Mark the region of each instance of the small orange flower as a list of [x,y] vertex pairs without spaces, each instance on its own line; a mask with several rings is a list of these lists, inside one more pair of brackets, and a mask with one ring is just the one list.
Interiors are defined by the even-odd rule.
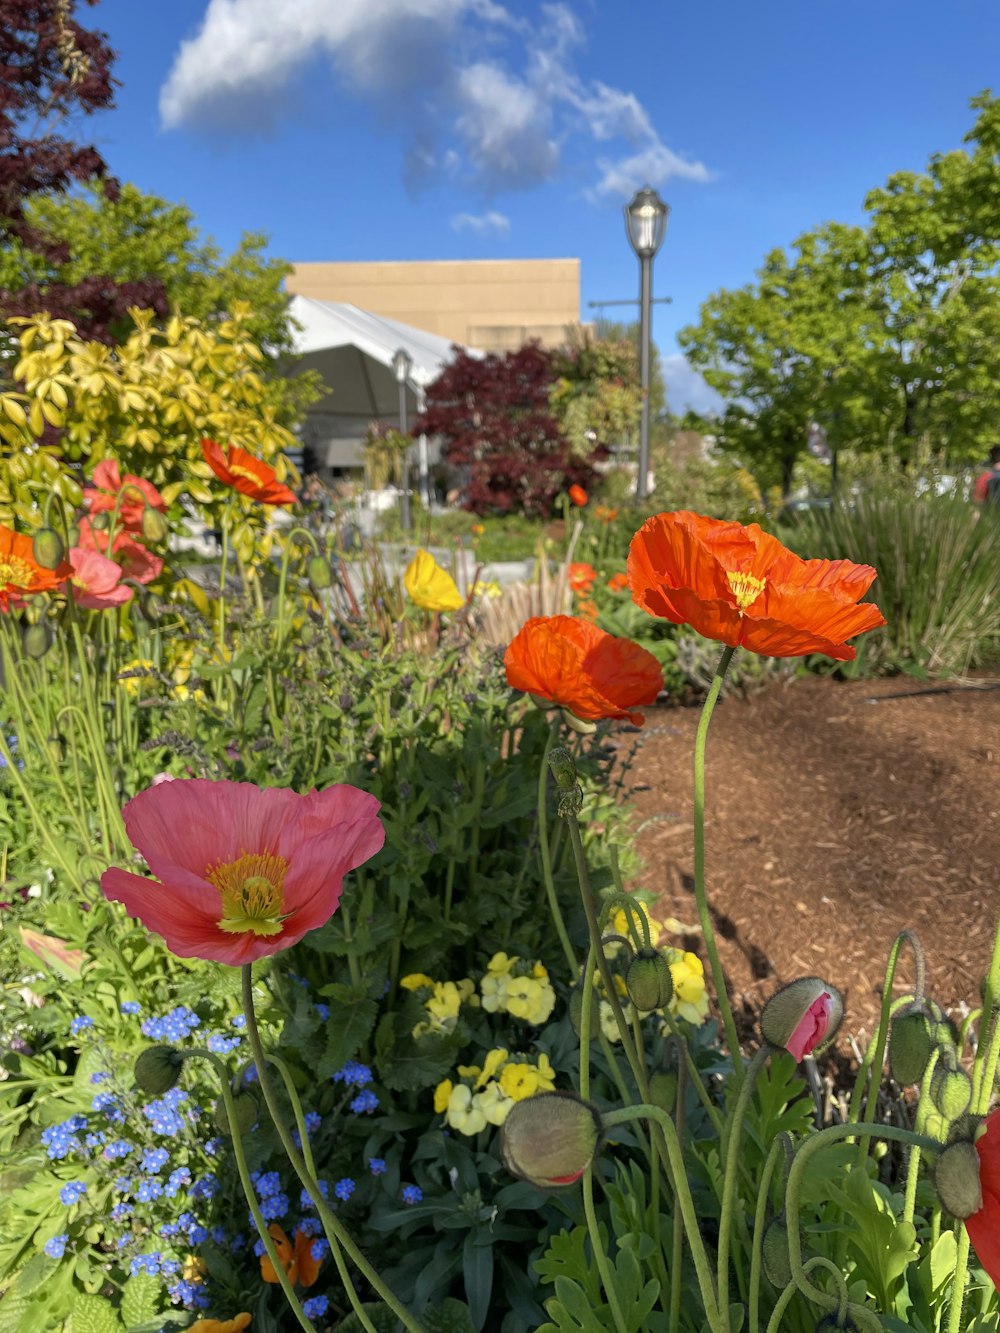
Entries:
[[577,614],[581,617],[593,623],[598,619],[599,609],[596,602],[591,598],[587,597],[579,600],[577,607]]
[[568,710],[581,719],[626,718],[637,726],[644,722],[643,714],[629,711],[636,705],[652,704],[663,686],[661,667],[651,653],[629,640],[617,638],[580,618],[562,615],[529,619],[508,646],[504,660],[509,685]]
[[[300,1230],[296,1230],[294,1246],[278,1223],[272,1223],[268,1229],[274,1241],[280,1263],[292,1284],[298,1284],[306,1288],[311,1287],[317,1280],[323,1261],[314,1258],[312,1251],[314,1239]],[[280,1280],[266,1251],[260,1257],[261,1278],[268,1283],[276,1283]]]
[[634,602],[647,612],[677,624],[688,624],[705,637],[773,657],[789,657],[819,652],[838,660],[853,660],[856,651],[845,640],[887,623],[875,604],[858,602],[877,576],[874,568],[844,560],[802,560],[754,523],[748,526],[707,518],[685,510],[652,516],[632,538],[628,562],[628,578]]
[[570,499],[575,506],[582,507],[588,503],[588,497],[587,493],[583,487],[577,484],[574,484],[569,487],[568,494]]
[[599,504],[595,508],[594,513],[596,518],[603,523],[609,524],[617,519],[619,513],[618,509]]
[[0,525],[0,611],[7,612],[12,604],[16,606],[23,605],[23,596],[57,589],[60,584],[72,574],[72,568],[65,559],[53,570],[43,568],[34,559],[31,538]]
[[590,592],[597,577],[597,573],[593,566],[586,562],[574,562],[569,565],[567,575],[570,588],[580,596],[586,596]]
[[229,445],[225,450],[212,439],[202,439],[201,446],[206,461],[220,480],[239,492],[262,504],[279,505],[295,503],[295,495],[288,487],[277,481],[275,470],[267,464],[235,445]]
[[616,593],[622,591],[628,587],[628,577],[624,572],[620,572],[613,575],[607,582],[607,588],[611,591]]
[[219,1320],[208,1318],[201,1318],[189,1327],[188,1333],[241,1333],[249,1327],[252,1321],[252,1315],[247,1312],[243,1312],[229,1319]]

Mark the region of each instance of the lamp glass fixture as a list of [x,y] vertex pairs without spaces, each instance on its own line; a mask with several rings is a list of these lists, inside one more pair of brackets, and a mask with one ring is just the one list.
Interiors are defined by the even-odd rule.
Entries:
[[395,353],[392,360],[392,367],[398,384],[405,384],[413,367],[413,359],[404,348],[400,348]]
[[655,257],[665,236],[669,207],[652,188],[647,186],[637,192],[631,201],[624,209],[627,233],[630,244],[637,256],[642,259]]

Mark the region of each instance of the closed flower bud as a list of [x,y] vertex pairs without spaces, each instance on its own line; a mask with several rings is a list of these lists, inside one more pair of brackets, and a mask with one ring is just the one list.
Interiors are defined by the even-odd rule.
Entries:
[[765,1230],[762,1246],[762,1261],[764,1272],[769,1282],[779,1290],[783,1290],[793,1278],[789,1259],[788,1228],[784,1213],[775,1217]]
[[845,1316],[843,1322],[838,1322],[836,1315],[830,1314],[821,1319],[816,1328],[816,1333],[833,1333],[837,1330],[841,1333],[861,1333],[859,1327],[855,1321],[848,1316]]
[[70,548],[79,545],[80,533],[79,525],[71,525],[67,531],[67,540]]
[[180,1078],[184,1061],[183,1055],[175,1049],[166,1045],[155,1045],[141,1052],[135,1062],[134,1071],[135,1083],[141,1091],[151,1096],[161,1096],[176,1086]]
[[110,519],[108,513],[104,511],[101,511],[90,515],[90,526],[97,530],[106,530],[109,526]]
[[677,1100],[679,1081],[677,1073],[672,1071],[658,1071],[649,1078],[649,1094],[652,1104],[658,1106],[669,1114],[673,1113]]
[[556,747],[550,751],[548,762],[558,787],[564,790],[572,788],[577,783],[577,772],[575,763],[569,751],[563,747]]
[[[575,1033],[579,1036],[581,1028],[581,1019],[584,1001],[584,988],[582,983],[575,986],[570,993],[569,1008],[569,1013],[571,1024]],[[600,1012],[599,1001],[593,986],[589,988],[591,1000],[590,1027],[590,1041],[596,1041],[600,1032]]]
[[964,1141],[951,1144],[942,1151],[934,1171],[934,1184],[943,1207],[956,1218],[965,1219],[979,1212],[983,1205],[979,1153],[973,1143]]
[[668,1006],[673,995],[673,981],[669,964],[661,952],[652,948],[642,948],[629,965],[625,975],[625,982],[629,998],[639,1011],[646,1012]]
[[318,591],[331,588],[333,580],[332,571],[329,561],[324,557],[317,554],[309,560],[307,568],[307,577],[313,588]]
[[820,1050],[834,1038],[843,1016],[843,1001],[836,988],[816,976],[797,980],[780,989],[765,1005],[761,1015],[760,1026],[763,1037],[771,1046],[788,1050],[797,1061],[812,1052]]
[[589,1103],[571,1093],[545,1092],[518,1102],[511,1109],[502,1127],[500,1142],[502,1160],[508,1172],[543,1189],[570,1186],[582,1177],[595,1158],[601,1142],[601,1122],[599,1112]]
[[166,519],[162,513],[147,505],[143,510],[141,521],[141,529],[143,537],[148,541],[161,542],[168,536],[170,529]]
[[939,1066],[931,1076],[930,1087],[931,1098],[940,1113],[949,1121],[954,1121],[965,1113],[971,1102],[972,1087],[970,1077],[961,1068],[951,1069]]
[[[259,1101],[253,1092],[246,1090],[234,1095],[234,1106],[237,1128],[241,1135],[250,1131],[259,1118]],[[220,1098],[216,1104],[214,1114],[215,1125],[222,1135],[231,1136],[230,1123],[224,1098]]]
[[890,1032],[888,1047],[889,1066],[893,1079],[901,1085],[919,1083],[923,1077],[933,1048],[931,1026],[927,1014],[920,1008],[905,1008],[894,1018]]
[[63,559],[65,550],[62,538],[52,527],[42,527],[36,531],[32,539],[32,555],[34,560],[38,565],[47,570],[56,570]]
[[25,655],[34,660],[39,660],[45,656],[52,644],[53,640],[51,631],[46,621],[41,621],[24,627],[22,634],[22,644]]

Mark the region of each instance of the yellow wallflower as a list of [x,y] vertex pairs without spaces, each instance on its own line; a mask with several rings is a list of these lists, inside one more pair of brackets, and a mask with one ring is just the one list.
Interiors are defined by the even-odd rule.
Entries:
[[513,1099],[505,1095],[497,1081],[491,1081],[483,1091],[477,1095],[476,1101],[483,1112],[488,1123],[494,1126],[499,1126],[503,1124],[515,1103]]
[[473,1136],[486,1126],[487,1122],[485,1113],[478,1101],[474,1099],[471,1089],[463,1083],[453,1088],[448,1101],[446,1117],[449,1126],[468,1136]]
[[502,1069],[499,1080],[501,1092],[515,1101],[523,1100],[534,1095],[541,1090],[538,1070],[533,1066],[523,1062],[510,1062]]
[[400,986],[410,991],[414,991],[423,987],[433,990],[435,984],[434,980],[425,974],[419,973],[414,973],[400,979]]
[[487,972],[493,974],[498,974],[509,973],[519,960],[519,956],[508,956],[506,952],[500,951],[495,953],[487,965]]
[[[161,693],[163,688],[158,679],[158,674],[154,661],[147,659],[132,659],[123,666],[117,680],[127,693],[133,696],[144,696]],[[131,672],[142,672],[147,674],[127,675]]]
[[529,977],[513,977],[508,984],[505,999],[506,1010],[512,1015],[536,1026],[544,1022],[550,1017],[555,1005],[555,992],[548,982]]
[[436,1087],[434,1095],[434,1112],[439,1114],[444,1113],[447,1109],[454,1085],[450,1079],[445,1079]]
[[482,978],[480,984],[482,1006],[487,1012],[492,1013],[505,1010],[507,1003],[507,994],[512,979],[509,973],[495,973],[491,971]]
[[[621,1036],[613,1009],[607,1000],[601,999],[599,1007],[599,1016],[601,1029],[608,1042],[621,1042]],[[622,1005],[627,1020],[629,1015],[627,1006]]]
[[462,996],[456,983],[449,981],[435,983],[433,993],[425,1002],[425,1006],[431,1016],[439,1021],[446,1031],[454,1027],[462,1001]]
[[460,593],[454,580],[437,562],[430,553],[419,548],[404,574],[404,586],[411,599],[421,608],[434,612],[457,611],[465,605],[465,600]]
[[680,1017],[696,1025],[701,1023],[707,1014],[709,1006],[702,961],[694,953],[671,950],[668,959],[674,986],[674,995],[670,1007]]
[[508,1051],[503,1048],[496,1048],[487,1053],[482,1070],[477,1072],[476,1088],[481,1088],[488,1082],[507,1060],[509,1055]]

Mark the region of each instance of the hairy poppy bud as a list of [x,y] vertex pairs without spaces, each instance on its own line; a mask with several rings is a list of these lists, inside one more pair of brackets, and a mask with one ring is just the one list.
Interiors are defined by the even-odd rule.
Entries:
[[71,548],[79,545],[80,533],[79,525],[71,525],[67,531],[67,538],[68,544]]
[[563,747],[556,747],[550,751],[548,762],[556,783],[560,789],[567,790],[573,787],[577,781],[577,772],[575,763],[569,751]]
[[545,1092],[515,1103],[508,1115],[501,1130],[501,1157],[508,1172],[541,1188],[557,1188],[576,1184],[596,1157],[601,1142],[601,1119],[596,1107],[571,1093]]
[[177,1085],[183,1068],[184,1056],[174,1048],[166,1045],[155,1045],[141,1052],[135,1062],[134,1071],[135,1082],[141,1091],[152,1096],[161,1096]]
[[658,1071],[649,1078],[649,1093],[651,1103],[672,1114],[676,1105],[679,1083],[678,1074],[672,1071]]
[[45,656],[53,641],[52,634],[47,622],[43,620],[25,627],[22,634],[22,644],[25,655],[34,660],[39,660]]
[[[575,1033],[579,1036],[581,1028],[581,1020],[584,1002],[584,989],[583,984],[579,983],[571,990],[569,1004],[569,1013],[571,1024]],[[590,1041],[596,1040],[600,1032],[600,1014],[599,1001],[593,986],[589,988],[591,999],[590,1026]]]
[[109,516],[104,510],[90,515],[90,526],[97,530],[106,530],[109,526]]
[[161,542],[168,536],[170,530],[166,518],[157,510],[146,504],[142,512],[141,525],[142,534],[148,541]]
[[32,539],[32,555],[35,563],[47,570],[56,570],[63,559],[65,550],[62,538],[52,527],[42,527],[37,530]]
[[[237,1130],[242,1135],[250,1131],[258,1120],[260,1109],[258,1099],[253,1092],[244,1090],[234,1095],[234,1107]],[[220,1098],[216,1104],[214,1114],[215,1124],[222,1135],[231,1136],[230,1122],[224,1098]]]
[[930,1086],[931,1099],[938,1110],[947,1120],[952,1121],[963,1115],[970,1105],[972,1090],[971,1081],[965,1071],[959,1068],[953,1069],[938,1066],[931,1077]]
[[922,1008],[905,1008],[895,1017],[891,1027],[888,1046],[889,1065],[893,1079],[901,1085],[917,1083],[923,1078],[933,1047],[930,1021]]
[[783,987],[768,1000],[761,1014],[760,1025],[763,1037],[772,1046],[785,1049],[798,1061],[806,1054],[820,1050],[834,1038],[843,1016],[843,1001],[836,988],[819,978],[809,977],[797,980]]
[[943,1207],[956,1218],[965,1219],[980,1211],[983,1206],[979,1153],[973,1143],[963,1141],[951,1144],[942,1151],[934,1170],[934,1184]]
[[834,1333],[839,1329],[839,1333],[861,1333],[859,1327],[855,1321],[846,1315],[843,1322],[839,1322],[836,1316],[832,1314],[824,1317],[816,1326],[816,1333]]
[[321,555],[315,555],[308,561],[307,574],[309,582],[316,591],[329,589],[333,581],[332,571],[329,561]]
[[764,1272],[769,1282],[779,1290],[783,1290],[793,1278],[789,1259],[788,1228],[784,1212],[773,1219],[765,1231],[762,1246],[762,1261]]
[[669,1004],[673,994],[673,980],[668,961],[661,952],[652,948],[643,948],[634,957],[625,974],[625,983],[629,998],[639,1011],[646,1012],[664,1007]]

